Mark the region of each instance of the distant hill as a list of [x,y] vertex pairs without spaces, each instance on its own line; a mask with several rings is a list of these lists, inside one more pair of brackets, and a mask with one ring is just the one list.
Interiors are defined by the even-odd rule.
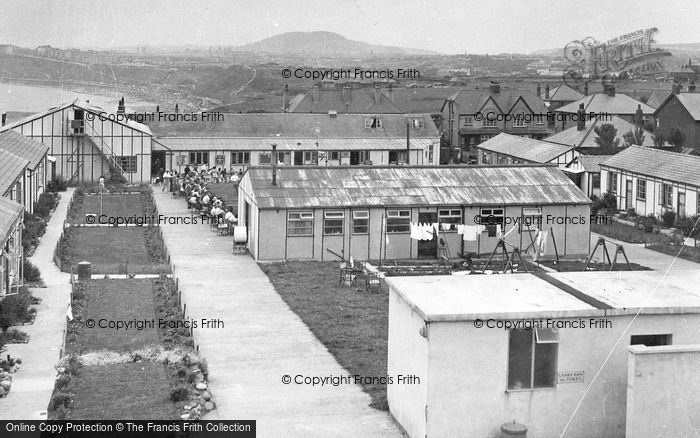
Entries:
[[336,56],[340,55],[351,56],[390,55],[435,55],[439,53],[433,51],[371,44],[359,41],[350,40],[334,32],[317,31],[315,32],[290,32],[277,35],[255,42],[236,47],[234,50],[265,52],[275,54],[298,54],[320,56]]

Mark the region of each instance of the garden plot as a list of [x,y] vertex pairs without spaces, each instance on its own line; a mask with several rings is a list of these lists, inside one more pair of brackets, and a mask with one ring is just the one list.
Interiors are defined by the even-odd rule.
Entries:
[[[108,194],[102,196],[102,208],[100,208],[100,195],[95,195],[77,194],[69,212],[67,222],[73,224],[86,224],[86,214],[95,214],[100,221],[107,222],[111,218],[118,218],[141,217],[151,215],[154,211],[152,202],[148,193],[143,193],[139,194]],[[100,220],[99,215],[105,216]]]

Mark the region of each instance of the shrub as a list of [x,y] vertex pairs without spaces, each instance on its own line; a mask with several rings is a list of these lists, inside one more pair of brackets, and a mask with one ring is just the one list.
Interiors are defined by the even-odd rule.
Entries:
[[55,193],[56,192],[65,191],[67,188],[67,181],[63,178],[59,176],[59,177],[53,179],[47,183],[47,191]]
[[23,261],[23,272],[24,280],[28,282],[37,282],[41,281],[41,277],[39,269],[35,265],[25,258]]
[[82,368],[82,364],[76,355],[71,355],[66,362],[65,367],[65,374],[70,374],[68,375],[76,376],[80,374],[80,369]]
[[687,236],[694,237],[700,235],[700,224],[698,224],[699,216],[685,217],[687,216],[680,216],[676,218],[674,226],[683,233],[683,236]]
[[676,213],[670,210],[664,212],[661,217],[663,224],[667,227],[671,227],[674,225],[676,218]]
[[53,395],[50,401],[49,406],[49,410],[55,410],[61,407],[66,408],[70,405],[71,401],[71,395],[68,393],[60,391],[56,391]]
[[11,326],[30,319],[32,315],[30,309],[33,299],[32,295],[26,287],[21,287],[18,294],[6,296],[0,303],[0,326],[5,332]]
[[170,391],[170,397],[173,402],[178,402],[187,400],[189,397],[189,389],[187,385],[180,384],[173,387]]
[[0,335],[0,341],[2,344],[17,343],[26,343],[29,339],[29,335],[22,331],[14,329],[9,329]]
[[608,191],[604,195],[602,199],[602,208],[610,210],[617,210],[617,199],[614,193]]
[[61,374],[57,379],[55,384],[55,388],[60,391],[66,389],[70,383],[71,381],[71,376],[67,374]]
[[657,223],[656,218],[652,215],[642,217],[638,217],[637,222],[639,224],[638,227],[644,231],[649,233],[653,231],[654,227]]
[[22,235],[22,243],[25,253],[30,253],[32,248],[38,243],[39,239],[46,232],[46,222],[39,217],[31,213],[25,212],[24,217],[24,229]]

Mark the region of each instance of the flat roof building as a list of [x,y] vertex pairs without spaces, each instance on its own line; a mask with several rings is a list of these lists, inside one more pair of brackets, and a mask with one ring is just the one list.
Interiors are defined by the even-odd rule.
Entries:
[[504,422],[525,425],[529,436],[543,437],[572,436],[584,438],[625,437],[691,436],[697,425],[700,397],[694,377],[700,360],[700,309],[700,293],[694,286],[700,279],[698,271],[681,278],[666,276],[661,272],[617,272],[409,277],[387,277],[390,289],[387,375],[394,379],[387,387],[390,411],[411,437],[477,436],[497,437]]

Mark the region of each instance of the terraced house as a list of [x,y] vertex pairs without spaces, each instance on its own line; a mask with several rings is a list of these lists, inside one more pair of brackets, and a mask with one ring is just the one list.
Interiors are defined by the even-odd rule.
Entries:
[[442,108],[442,120],[441,129],[450,146],[462,150],[462,162],[476,162],[476,146],[502,132],[528,138],[541,139],[550,134],[547,128],[547,108],[541,98],[528,91],[513,89],[501,89],[500,84],[493,83],[488,90],[462,90],[446,100]]

